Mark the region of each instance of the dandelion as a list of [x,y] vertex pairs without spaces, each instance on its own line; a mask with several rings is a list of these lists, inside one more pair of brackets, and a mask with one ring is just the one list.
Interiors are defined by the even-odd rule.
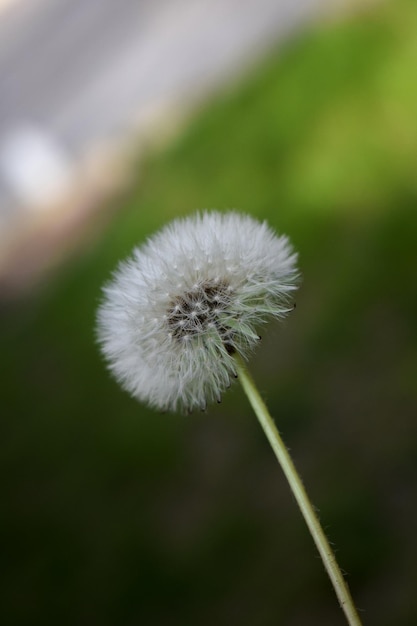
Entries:
[[251,217],[237,213],[204,212],[188,218],[175,220],[140,247],[135,248],[131,257],[120,264],[112,279],[104,288],[104,298],[98,310],[98,339],[110,370],[122,386],[136,398],[158,409],[190,412],[194,409],[204,410],[209,402],[220,399],[235,377],[239,379],[280,464],[311,533],[350,626],[360,626],[360,620],[332,550],[283,441],[245,365],[246,360],[260,339],[258,332],[260,326],[270,319],[283,317],[292,310],[291,297],[298,283],[297,256],[286,236],[277,236],[266,223],[261,223]]
[[105,299],[99,310],[98,320],[99,336],[104,354],[114,375],[124,388],[138,399],[162,410],[186,410],[203,409],[214,400],[219,400],[236,375],[236,365],[233,355],[237,353],[246,358],[260,339],[257,329],[269,318],[282,318],[291,308],[290,297],[297,284],[296,256],[286,236],[277,237],[267,225],[248,216],[235,213],[206,212],[189,218],[175,220],[141,247],[135,249],[131,258],[120,265],[112,280],[105,288]]

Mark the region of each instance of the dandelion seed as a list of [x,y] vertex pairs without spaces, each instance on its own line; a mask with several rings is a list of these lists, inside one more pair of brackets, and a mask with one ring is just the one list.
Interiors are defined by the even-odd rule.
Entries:
[[246,359],[258,341],[257,328],[270,318],[280,318],[293,309],[288,297],[296,287],[296,256],[286,236],[277,236],[266,224],[239,213],[206,212],[188,218],[175,220],[133,252],[132,257],[120,265],[109,284],[104,289],[104,299],[98,311],[98,334],[102,349],[111,371],[124,388],[138,399],[162,410],[187,410],[198,409],[215,400],[223,393],[236,373],[233,356],[236,352]]

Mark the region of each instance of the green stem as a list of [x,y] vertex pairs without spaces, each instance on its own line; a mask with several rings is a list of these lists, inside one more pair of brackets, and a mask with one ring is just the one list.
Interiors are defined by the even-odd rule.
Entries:
[[291,458],[268,410],[259,393],[251,376],[247,370],[241,357],[236,354],[235,359],[239,379],[257,417],[268,439],[288,481],[291,489],[309,529],[337,595],[340,605],[344,612],[350,626],[361,626],[361,622],[355,607],[347,585],[338,566],[335,556],[323,531],[317,516]]

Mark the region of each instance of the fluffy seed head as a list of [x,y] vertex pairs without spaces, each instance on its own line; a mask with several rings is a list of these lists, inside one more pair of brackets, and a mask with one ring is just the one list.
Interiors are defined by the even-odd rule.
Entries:
[[181,410],[204,409],[209,401],[220,400],[222,393],[230,384],[235,372],[233,354],[237,352],[246,359],[259,339],[257,328],[269,318],[282,318],[289,310],[290,293],[296,288],[296,256],[286,236],[276,236],[266,223],[260,223],[251,217],[237,213],[204,212],[188,218],[174,220],[140,247],[135,248],[131,257],[119,265],[112,279],[104,288],[104,299],[98,310],[98,335],[102,350],[111,371],[124,388],[138,399],[162,410]]

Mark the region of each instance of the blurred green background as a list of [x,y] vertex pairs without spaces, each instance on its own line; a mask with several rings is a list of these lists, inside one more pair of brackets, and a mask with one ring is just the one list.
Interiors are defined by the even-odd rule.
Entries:
[[274,457],[238,385],[210,412],[186,417],[153,413],[127,396],[108,376],[95,344],[94,327],[101,286],[119,259],[170,219],[203,208],[237,208],[268,221],[277,230],[288,234],[299,251],[303,282],[296,299],[298,308],[283,325],[271,325],[251,366],[332,541],[366,625],[417,625],[417,152],[417,2],[402,0],[311,28],[275,54],[243,83],[233,85],[199,114],[169,148],[146,159],[137,187],[117,199],[113,217],[94,239],[34,293],[2,305],[0,337],[2,402],[1,439],[2,504],[1,509],[1,623],[11,625],[169,625],[334,626],[345,623],[314,547]]

